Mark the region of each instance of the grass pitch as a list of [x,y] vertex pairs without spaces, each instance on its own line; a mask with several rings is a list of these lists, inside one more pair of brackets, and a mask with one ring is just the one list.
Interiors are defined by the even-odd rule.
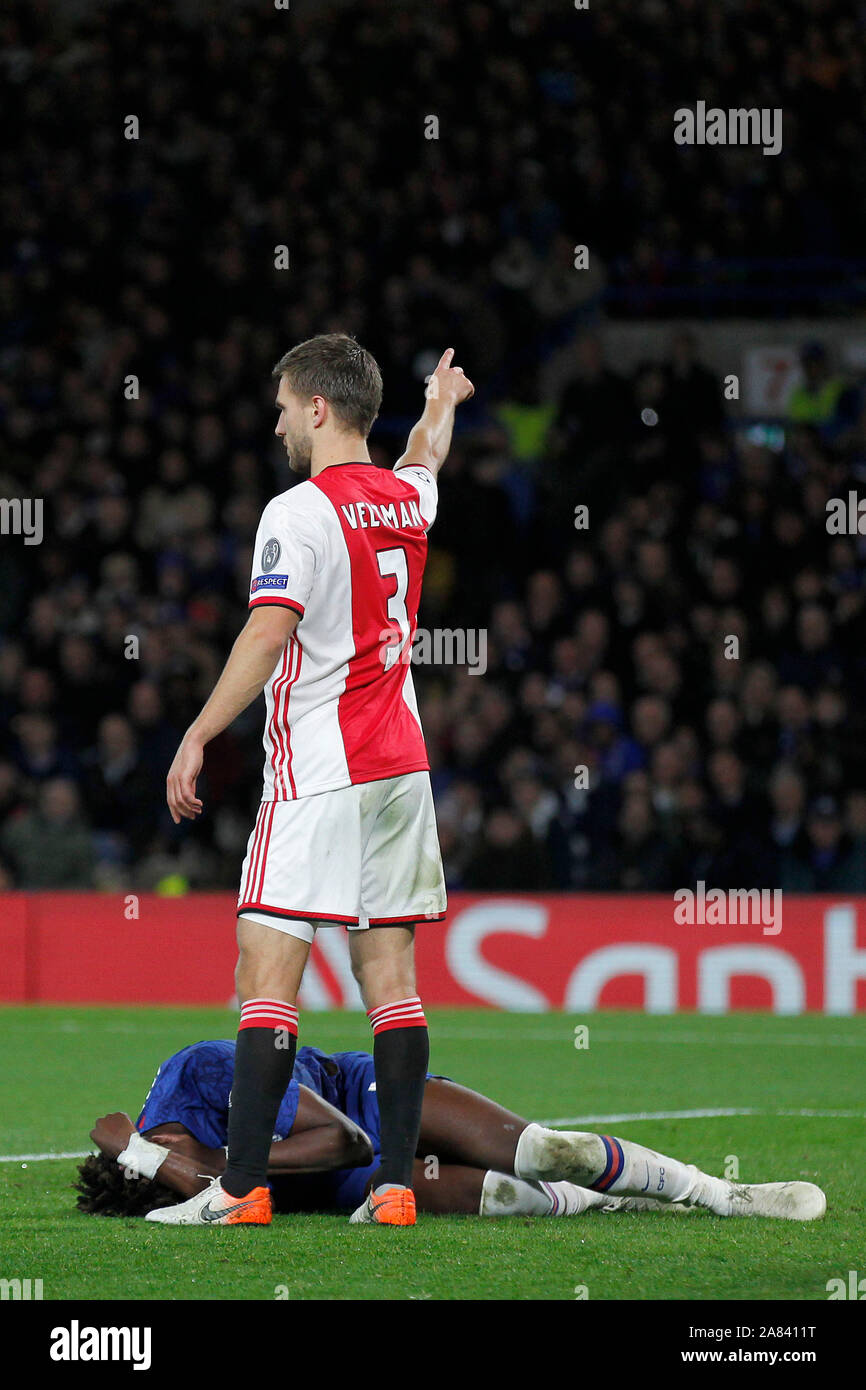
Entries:
[[[44,1299],[257,1299],[573,1300],[583,1292],[591,1300],[827,1300],[827,1280],[866,1270],[866,1175],[864,1171],[866,1018],[777,1018],[760,1015],[650,1017],[619,1012],[589,1016],[496,1014],[486,1011],[431,1011],[432,1069],[484,1092],[530,1119],[619,1134],[721,1174],[734,1156],[743,1182],[799,1178],[818,1182],[829,1196],[827,1218],[812,1224],[689,1216],[589,1214],[575,1219],[422,1218],[413,1232],[350,1227],[340,1216],[278,1216],[269,1228],[193,1230],[79,1215],[73,1202],[74,1159],[23,1156],[86,1150],[95,1116],[120,1108],[136,1116],[159,1062],[183,1045],[207,1037],[234,1037],[237,1016],[226,1010],[31,1007],[0,1009],[0,1155],[18,1159],[0,1162],[0,1277],[43,1279]],[[332,1050],[370,1047],[370,1031],[362,1014],[304,1014],[301,1042]],[[573,1046],[578,1022],[589,1025],[588,1049]]]

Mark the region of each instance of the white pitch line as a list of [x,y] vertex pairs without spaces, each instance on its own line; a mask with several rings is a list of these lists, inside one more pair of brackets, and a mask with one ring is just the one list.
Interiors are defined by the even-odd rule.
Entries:
[[[648,1034],[609,1031],[589,1013],[582,1021],[591,1032],[595,1026],[599,1043],[641,1043],[684,1045],[707,1045],[720,1050],[729,1045],[764,1047],[773,1046],[814,1047],[866,1047],[866,1038],[850,1038],[843,1035],[830,1035],[824,1038],[809,1035],[735,1034],[714,1036],[689,1033],[675,1034]],[[468,1041],[521,1043],[529,1041],[561,1044],[563,1040],[570,1041],[572,1034],[568,1030],[572,1026],[570,1020],[566,1020],[563,1032],[547,1031],[523,1031],[517,1026],[513,1032],[466,1030],[445,1026],[436,1026],[434,1037],[449,1041]]]
[[[719,1049],[725,1046],[768,1046],[866,1048],[866,1036],[781,1034],[773,1035],[772,1030],[759,1033],[704,1034],[691,1032],[647,1034],[607,1029],[603,1014],[589,1013],[582,1016],[581,1022],[597,1030],[598,1040],[607,1043],[647,1043],[666,1045],[703,1045]],[[564,1032],[554,1022],[549,1029],[522,1029],[517,1020],[512,1031],[494,1028],[489,1030],[446,1025],[436,1026],[436,1036],[445,1040],[475,1042],[543,1042],[557,1045],[565,1038],[570,1040],[576,1014],[562,1013]],[[102,1031],[109,1033],[136,1034],[148,1033],[164,1035],[166,1022],[145,1019],[134,1023],[114,1023],[106,1025]],[[321,1032],[342,1031],[345,1025],[342,1019],[330,1018],[319,1025]],[[58,1024],[59,1032],[86,1032],[84,1025],[67,1021]],[[345,1009],[342,1013],[363,1020],[361,1010]],[[309,1010],[312,1027],[316,1027],[317,1010]],[[697,1017],[719,1019],[730,1015],[707,1014]],[[238,1010],[230,1010],[236,1020]],[[5,1021],[0,1010],[0,1026]],[[771,1020],[782,1016],[770,1015]],[[651,1019],[661,1016],[647,1015]]]
[[[784,1109],[765,1110],[752,1107],[730,1108],[705,1108],[675,1111],[633,1112],[610,1114],[599,1114],[542,1119],[535,1122],[550,1128],[569,1127],[584,1124],[611,1124],[643,1121],[760,1116],[770,1117],[825,1118],[845,1118],[866,1120],[866,1113],[848,1110]],[[0,1155],[0,1163],[49,1161],[54,1160],[86,1158],[94,1150],[53,1153],[29,1153],[13,1155]]]
[[866,1112],[801,1109],[785,1109],[765,1110],[758,1108],[709,1108],[675,1111],[651,1112],[639,1112],[544,1119],[536,1122],[549,1128],[570,1127],[582,1124],[607,1124],[643,1121],[755,1116],[774,1117],[866,1119]]
[[52,1160],[87,1158],[93,1150],[82,1151],[29,1153],[10,1155],[0,1155],[0,1163],[21,1162],[34,1162]]
[[752,1108],[712,1108],[675,1111],[651,1112],[633,1112],[627,1113],[586,1115],[577,1117],[561,1117],[537,1121],[545,1127],[557,1128],[590,1123],[599,1124],[622,1123],[634,1121],[728,1117],[754,1115],[760,1112]]

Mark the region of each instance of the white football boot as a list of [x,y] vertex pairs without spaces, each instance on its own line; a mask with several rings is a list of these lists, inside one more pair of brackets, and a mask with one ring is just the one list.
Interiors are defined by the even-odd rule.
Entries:
[[742,1184],[709,1176],[691,1165],[694,1173],[694,1182],[686,1200],[689,1205],[701,1207],[721,1217],[745,1216],[807,1221],[822,1219],[826,1211],[826,1195],[817,1185],[808,1182],[795,1181],[754,1184]]
[[213,1225],[246,1224],[270,1224],[272,1217],[272,1205],[270,1192],[267,1187],[257,1187],[240,1200],[224,1192],[218,1177],[198,1194],[179,1204],[155,1209],[146,1214],[145,1219],[156,1223],[185,1225],[190,1224]]

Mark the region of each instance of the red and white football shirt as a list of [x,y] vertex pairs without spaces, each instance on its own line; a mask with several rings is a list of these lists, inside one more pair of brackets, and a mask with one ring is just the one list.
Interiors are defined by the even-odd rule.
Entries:
[[337,464],[274,498],[265,509],[256,536],[249,607],[280,603],[301,614],[301,619],[266,685],[264,801],[288,800],[429,768],[408,659],[416,626],[427,547],[426,534],[436,515],[437,487],[434,475],[424,467],[406,467],[394,472],[366,463]]

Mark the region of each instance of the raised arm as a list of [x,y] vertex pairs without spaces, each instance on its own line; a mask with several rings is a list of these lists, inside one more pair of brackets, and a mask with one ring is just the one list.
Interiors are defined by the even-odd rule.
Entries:
[[455,349],[449,348],[443,354],[427,385],[425,407],[420,419],[409,434],[406,450],[395,465],[395,470],[411,466],[424,466],[436,475],[447,457],[450,446],[456,408],[474,394],[474,387],[461,368],[451,366]]

